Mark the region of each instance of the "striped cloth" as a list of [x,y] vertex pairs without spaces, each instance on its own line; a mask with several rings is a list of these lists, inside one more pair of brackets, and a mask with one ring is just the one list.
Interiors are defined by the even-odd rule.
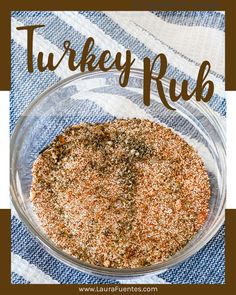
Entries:
[[[52,72],[39,73],[36,69],[32,75],[27,72],[26,65],[27,52],[26,47],[26,32],[16,30],[17,26],[36,24],[45,24],[45,28],[40,29],[35,33],[34,52],[54,52],[55,57],[60,57],[63,51],[63,45],[62,40],[70,40],[73,48],[80,53],[86,40],[91,35],[95,40],[94,52],[98,57],[104,49],[110,49],[113,58],[117,51],[124,52],[129,48],[135,58],[134,67],[142,68],[142,60],[146,55],[152,59],[159,53],[166,53],[169,62],[167,74],[180,82],[184,79],[189,79],[190,87],[194,87],[200,63],[204,60],[210,60],[212,67],[208,77],[215,83],[215,94],[209,104],[223,121],[226,114],[226,107],[224,87],[224,12],[203,12],[193,11],[161,12],[157,11],[147,12],[102,12],[84,11],[82,12],[12,12],[12,39],[11,43],[12,57],[12,86],[10,100],[10,127],[12,131],[19,117],[33,99],[47,88],[72,74],[66,65],[62,65]],[[96,277],[82,273],[71,268],[56,260],[45,251],[31,235],[12,209],[12,284],[44,284],[94,284],[119,283],[188,284],[224,284],[224,226],[220,229],[216,236],[201,250],[191,258],[177,267],[155,276],[126,281],[109,280]],[[36,59],[34,55],[33,62],[36,67]],[[99,108],[96,104],[92,103],[94,108]]]

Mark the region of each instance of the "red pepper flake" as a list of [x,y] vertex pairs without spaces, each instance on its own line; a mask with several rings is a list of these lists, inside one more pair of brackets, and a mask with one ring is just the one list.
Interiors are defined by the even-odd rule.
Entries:
[[198,215],[198,222],[199,224],[203,224],[204,223],[206,219],[208,214],[207,211],[201,211]]
[[64,136],[60,135],[59,138],[60,143],[63,144],[65,143],[65,139]]

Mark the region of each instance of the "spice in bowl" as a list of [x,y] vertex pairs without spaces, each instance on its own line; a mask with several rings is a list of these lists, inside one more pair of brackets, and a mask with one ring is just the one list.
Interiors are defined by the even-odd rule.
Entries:
[[95,265],[114,268],[136,268],[154,264],[165,261],[185,246],[198,231],[207,218],[210,195],[210,188],[209,179],[203,161],[195,150],[183,139],[170,129],[151,121],[142,119],[120,119],[100,124],[96,123],[83,123],[69,127],[52,142],[38,157],[33,166],[33,177],[31,189],[31,200],[36,213],[46,234],[62,250],[84,262]]

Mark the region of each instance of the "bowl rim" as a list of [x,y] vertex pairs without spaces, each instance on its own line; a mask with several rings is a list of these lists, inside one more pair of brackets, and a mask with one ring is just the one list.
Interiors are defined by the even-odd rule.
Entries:
[[[128,278],[160,273],[170,268],[172,268],[185,261],[206,245],[218,231],[224,222],[225,216],[224,207],[225,209],[226,195],[226,183],[224,180],[222,195],[224,202],[220,215],[213,226],[206,235],[203,243],[198,242],[189,249],[185,252],[181,253],[182,250],[178,251],[179,255],[178,258],[174,255],[166,261],[149,266],[139,268],[125,269],[107,268],[86,263],[79,260],[64,252],[56,246],[48,239],[45,238],[42,233],[37,230],[27,217],[17,200],[18,190],[15,189],[14,184],[13,166],[14,160],[14,143],[18,135],[18,131],[24,122],[25,118],[30,111],[46,96],[55,91],[62,86],[67,84],[73,81],[84,77],[91,76],[112,74],[116,74],[120,73],[116,69],[112,69],[107,72],[96,70],[92,72],[86,71],[82,73],[77,73],[59,81],[45,90],[34,99],[32,101],[22,113],[15,125],[10,140],[10,199],[20,219],[31,233],[52,256],[70,266],[80,271],[93,275],[111,278],[130,279]],[[226,155],[225,138],[225,131],[220,121],[217,117],[215,112],[206,104],[203,105],[193,99],[187,103],[191,103],[196,107],[202,111],[209,113],[211,119],[221,134],[222,142],[222,150],[225,156]],[[130,75],[135,74],[139,75],[144,73],[142,69],[134,68],[130,70]],[[226,170],[226,164],[223,163],[224,173]],[[225,177],[225,172],[222,176]]]

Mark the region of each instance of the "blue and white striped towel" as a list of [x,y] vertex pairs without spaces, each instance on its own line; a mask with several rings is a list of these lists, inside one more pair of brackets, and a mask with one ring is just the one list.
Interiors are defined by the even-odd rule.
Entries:
[[[95,46],[94,51],[97,56],[105,49],[110,49],[113,58],[117,51],[124,52],[129,48],[136,60],[134,66],[142,68],[142,60],[146,55],[152,59],[159,53],[166,53],[169,64],[167,74],[180,82],[184,79],[188,79],[192,88],[196,82],[196,78],[200,63],[204,60],[210,60],[212,67],[209,77],[215,84],[215,93],[209,105],[224,120],[226,113],[226,105],[224,87],[224,13],[220,12],[179,11],[175,12],[84,12],[12,12],[12,70],[10,112],[11,118],[10,127],[12,131],[19,117],[33,99],[47,88],[62,79],[73,74],[63,64],[53,72],[47,72],[39,73],[36,69],[32,75],[27,72],[26,63],[27,54],[26,47],[26,32],[16,30],[17,26],[36,24],[44,24],[46,25],[35,33],[34,51],[53,52],[57,58],[61,55],[63,48],[62,40],[70,40],[77,52],[81,52],[84,43],[88,37],[92,36],[95,40]],[[12,284],[44,283],[51,284],[124,283],[121,281],[107,280],[81,273],[63,264],[52,257],[36,242],[13,211],[12,222]],[[165,272],[157,276],[132,280],[125,283],[146,283],[195,284],[223,284],[225,268],[224,263],[224,227],[222,227],[214,238],[201,250],[190,259],[174,269]],[[33,61],[36,66],[35,56]],[[94,108],[100,108],[93,104]]]

